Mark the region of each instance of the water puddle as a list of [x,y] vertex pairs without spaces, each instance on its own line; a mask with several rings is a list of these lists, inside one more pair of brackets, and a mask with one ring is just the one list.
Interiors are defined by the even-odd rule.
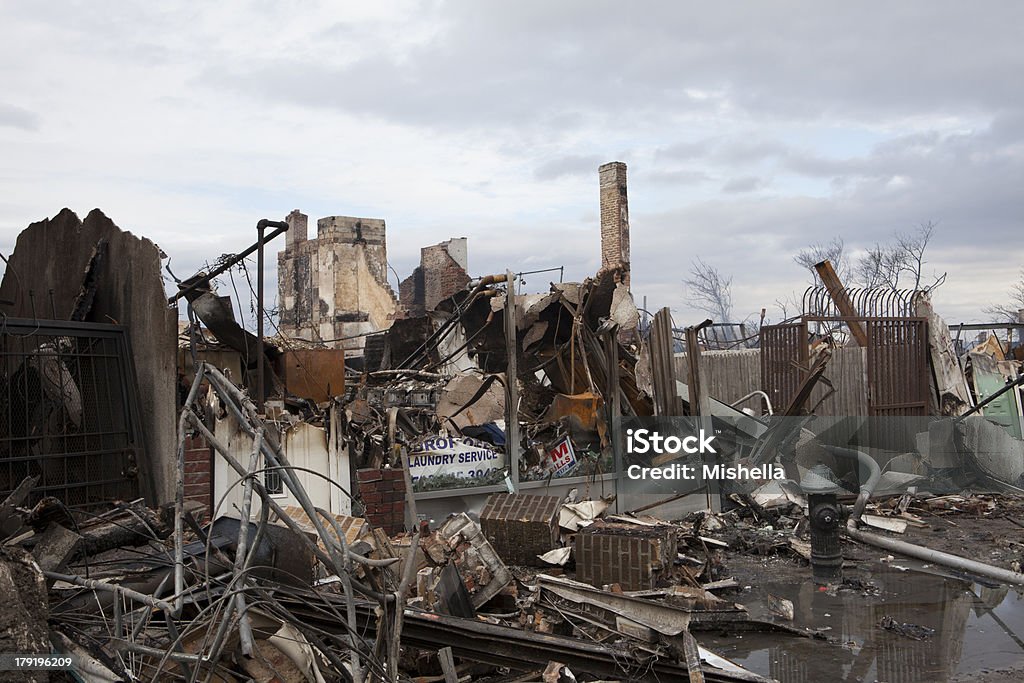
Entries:
[[[746,606],[753,618],[771,620],[801,628],[823,629],[834,642],[756,633],[718,637],[698,633],[701,644],[747,668],[785,683],[816,683],[822,681],[882,681],[886,683],[943,683],[956,675],[1024,664],[1024,596],[1004,586],[983,586],[968,579],[942,575],[932,566],[900,561],[902,569],[881,565],[844,589],[824,591],[809,581],[798,583],[766,580],[734,599]],[[767,611],[767,594],[793,601],[794,621],[784,622]],[[881,627],[882,622],[917,626],[906,631],[924,639],[920,640]]]

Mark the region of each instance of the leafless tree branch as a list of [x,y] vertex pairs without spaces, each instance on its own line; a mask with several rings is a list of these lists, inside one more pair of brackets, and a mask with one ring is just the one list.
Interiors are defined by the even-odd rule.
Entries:
[[727,277],[715,268],[698,258],[691,264],[690,277],[684,280],[683,284],[687,291],[693,306],[707,313],[718,322],[732,322],[733,307],[731,291],[732,277]]

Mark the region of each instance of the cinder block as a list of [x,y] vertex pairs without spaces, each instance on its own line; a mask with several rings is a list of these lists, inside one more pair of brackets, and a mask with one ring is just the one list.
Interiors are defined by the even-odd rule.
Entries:
[[598,521],[580,530],[576,537],[576,557],[577,579],[597,587],[618,583],[623,590],[644,590],[656,588],[660,579],[671,570],[677,553],[677,527],[670,525],[648,527]]
[[482,532],[498,554],[507,564],[533,566],[542,564],[536,556],[556,548],[558,541],[558,522],[560,498],[552,496],[496,493],[491,495],[480,514],[480,524]]

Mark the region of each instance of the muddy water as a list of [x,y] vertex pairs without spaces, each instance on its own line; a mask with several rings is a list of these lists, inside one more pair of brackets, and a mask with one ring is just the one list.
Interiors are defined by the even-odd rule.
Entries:
[[[713,637],[697,634],[702,645],[758,673],[785,683],[812,683],[838,681],[880,681],[888,683],[942,683],[957,675],[1024,664],[1024,596],[1004,587],[983,586],[968,579],[941,575],[936,567],[909,562],[897,562],[897,567],[879,564],[865,572],[847,572],[863,583],[838,590],[823,590],[809,581],[793,580],[793,576],[762,574],[751,589],[731,598],[747,607],[752,617],[804,628],[821,629],[834,643],[773,634],[752,633],[741,636]],[[884,617],[935,631],[919,641],[880,627]],[[790,600],[794,606],[794,622],[786,622],[768,613],[767,594]]]

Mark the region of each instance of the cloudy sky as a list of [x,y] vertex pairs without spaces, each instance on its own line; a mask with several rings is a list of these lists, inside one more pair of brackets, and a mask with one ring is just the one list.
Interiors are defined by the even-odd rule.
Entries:
[[[732,276],[737,318],[754,313],[806,287],[807,276],[791,259],[802,246],[841,237],[853,253],[929,220],[938,223],[925,272],[949,272],[936,303],[951,322],[984,319],[981,308],[1000,301],[1024,265],[1024,4],[1017,2],[637,2],[569,1],[461,2],[35,3],[0,0],[0,252],[8,255],[21,228],[68,206],[81,215],[98,206],[120,225],[161,244],[179,276],[253,241],[255,221],[301,208],[313,218],[335,214],[385,218],[391,264],[404,278],[417,263],[419,247],[454,236],[468,236],[474,274],[564,266],[571,280],[593,273],[599,265],[597,167],[605,161],[624,160],[629,168],[634,293],[653,307],[671,306],[678,325],[700,321],[681,283],[696,256]],[[544,275],[527,278],[530,290],[545,286]]]

